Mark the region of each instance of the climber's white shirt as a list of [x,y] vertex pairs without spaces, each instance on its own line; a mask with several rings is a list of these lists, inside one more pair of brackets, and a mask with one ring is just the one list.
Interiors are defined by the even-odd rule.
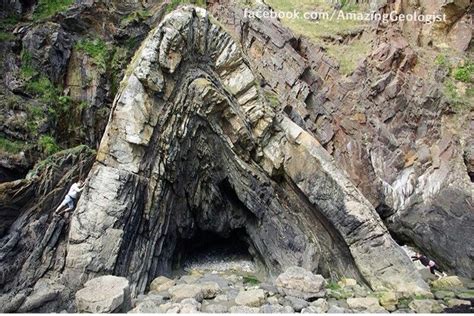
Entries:
[[75,184],[72,184],[69,190],[68,194],[71,198],[76,199],[77,199],[78,193],[82,191],[82,188],[79,188],[79,185],[77,183],[73,183]]

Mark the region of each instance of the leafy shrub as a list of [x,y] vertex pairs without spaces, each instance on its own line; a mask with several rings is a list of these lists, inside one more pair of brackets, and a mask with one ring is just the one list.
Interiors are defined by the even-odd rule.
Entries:
[[56,141],[52,136],[46,135],[41,135],[38,142],[40,146],[43,153],[48,156],[53,154],[61,150],[61,148],[57,145]]
[[464,66],[456,68],[453,72],[453,76],[456,80],[468,83],[473,81],[474,73],[474,63],[468,63]]

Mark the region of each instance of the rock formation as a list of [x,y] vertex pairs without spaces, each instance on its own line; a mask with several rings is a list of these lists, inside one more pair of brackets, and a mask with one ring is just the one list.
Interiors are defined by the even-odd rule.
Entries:
[[[468,277],[474,276],[474,249],[472,244],[458,241],[471,239],[474,226],[472,167],[472,133],[463,133],[472,130],[472,101],[467,100],[467,111],[452,110],[454,105],[443,98],[443,87],[439,85],[439,73],[444,70],[423,69],[417,63],[417,55],[404,26],[375,27],[377,34],[372,53],[364,59],[349,77],[339,75],[337,63],[326,55],[323,49],[304,38],[299,38],[275,20],[252,18],[245,18],[243,9],[221,1],[212,6],[211,12],[226,25],[239,42],[258,76],[280,101],[289,117],[302,128],[312,133],[334,159],[337,166],[345,170],[351,180],[377,210],[391,232],[399,241],[414,245],[433,258],[445,268]],[[460,7],[452,3],[443,7],[452,5],[459,16],[464,4],[460,1]],[[271,10],[267,6],[261,5],[253,10]],[[388,7],[382,12],[389,12],[394,8]],[[407,6],[405,14],[413,9]],[[466,19],[469,13],[464,10]],[[430,12],[433,8],[424,8]]]
[[[55,154],[39,164],[22,180],[32,162],[39,160],[34,151],[0,157],[0,182],[21,179],[0,184],[0,312],[90,311],[100,307],[104,311],[130,308],[121,295],[135,297],[153,288],[169,294],[177,303],[147,300],[134,307],[134,312],[219,310],[220,306],[200,302],[219,293],[214,284],[184,285],[167,278],[184,250],[180,246],[204,234],[242,239],[256,261],[261,262],[271,279],[293,265],[307,269],[290,268],[285,304],[264,305],[270,291],[259,289],[240,295],[241,306],[231,306],[234,312],[277,311],[345,311],[337,306],[328,307],[326,301],[305,302],[326,295],[323,279],[312,272],[333,279],[344,277],[378,291],[389,291],[380,304],[392,311],[399,294],[426,294],[429,288],[395,240],[415,245],[449,270],[472,278],[474,251],[471,240],[474,223],[472,207],[473,142],[468,133],[459,132],[471,121],[469,113],[454,111],[434,80],[416,68],[417,55],[405,38],[403,28],[380,29],[373,51],[348,78],[340,76],[337,63],[327,57],[322,48],[295,36],[277,21],[244,19],[242,9],[223,0],[209,7],[215,18],[202,8],[182,7],[162,19],[163,6],[144,25],[127,16],[129,27],[119,28],[112,23],[141,7],[137,1],[123,4],[111,0],[114,13],[99,2],[77,4],[53,21],[23,26],[15,31],[23,37],[14,44],[0,43],[0,52],[6,51],[4,83],[6,105],[12,94],[34,99],[35,95],[24,94],[26,79],[17,80],[21,71],[13,54],[17,49],[31,57],[31,67],[42,70],[52,83],[65,84],[66,93],[75,100],[91,102],[78,119],[87,127],[84,138],[91,147],[101,140],[96,154],[85,145]],[[158,19],[162,21],[145,38],[125,73],[116,94],[112,77],[94,58],[77,49],[77,36],[86,34],[88,29],[109,33],[117,42],[137,34],[138,41]],[[1,108],[0,134],[17,139],[32,140],[27,133],[28,105]],[[89,294],[84,301],[75,294],[85,285],[94,287],[103,275],[123,276],[118,295],[97,304]],[[72,182],[87,174],[88,182],[73,214],[62,217],[53,213]],[[351,298],[349,307],[355,311],[383,311],[376,298]],[[310,274],[321,291],[297,296],[300,279]],[[410,309],[436,311],[441,307],[434,300],[416,301]],[[13,0],[13,11],[29,10],[31,4]],[[41,134],[52,128],[47,123],[38,127]],[[465,40],[455,36],[461,50],[465,50]],[[466,28],[456,20],[446,27]],[[115,96],[109,119],[105,122],[111,100]],[[442,36],[452,37],[453,32],[444,28]],[[116,51],[118,59],[131,53]],[[451,10],[456,17],[466,8]],[[234,16],[233,24],[224,17]]]
[[347,275],[365,281],[377,290],[385,287],[410,292],[425,291],[427,287],[412,267],[408,258],[390,236],[374,209],[313,137],[272,106],[264,97],[246,60],[231,37],[209,19],[206,11],[189,7],[169,14],[150,34],[138,51],[121,84],[106,131],[98,151],[97,160],[89,175],[89,186],[82,196],[71,221],[68,250],[63,278],[68,287],[74,288],[91,278],[101,274],[112,274],[128,276],[133,294],[143,292],[154,277],[170,271],[176,243],[181,239],[189,239],[198,229],[225,235],[236,229],[245,228],[247,243],[272,273],[292,265],[300,265],[327,275]]

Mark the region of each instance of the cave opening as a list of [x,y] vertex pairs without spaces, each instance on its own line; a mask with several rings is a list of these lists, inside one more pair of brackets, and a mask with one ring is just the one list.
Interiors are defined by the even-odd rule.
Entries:
[[208,273],[214,273],[249,275],[262,275],[262,264],[256,255],[249,241],[249,236],[244,228],[238,228],[225,235],[215,233],[215,232],[197,229],[191,238],[180,238],[177,242],[172,265],[173,275],[180,276],[195,271],[205,274]]

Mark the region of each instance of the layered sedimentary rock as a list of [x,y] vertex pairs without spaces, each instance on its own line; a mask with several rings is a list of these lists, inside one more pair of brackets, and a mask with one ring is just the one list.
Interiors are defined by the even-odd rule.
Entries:
[[48,160],[36,166],[25,179],[0,184],[0,308],[1,312],[27,311],[45,312],[58,311],[67,294],[67,290],[60,282],[56,282],[64,267],[66,252],[66,238],[69,228],[69,215],[61,216],[54,215],[54,209],[59,205],[70,185],[80,177],[86,175],[94,160],[94,152],[85,146],[81,146],[52,155]]
[[89,183],[81,198],[71,221],[66,263],[62,279],[67,288],[75,289],[89,279],[102,274],[124,275],[129,279],[132,293],[143,292],[155,276],[170,273],[173,256],[177,255],[176,244],[181,240],[191,238],[198,231],[209,231],[225,236],[239,228],[246,232],[242,235],[254,255],[264,262],[270,273],[280,272],[283,268],[296,265],[330,276],[345,275],[367,282],[374,289],[390,288],[408,292],[423,292],[428,288],[413,268],[408,257],[393,240],[372,206],[314,137],[295,123],[265,98],[247,61],[232,37],[211,21],[205,10],[187,7],[169,14],[150,34],[137,53],[123,80],[94,165],[89,175]]
[[[457,109],[443,97],[443,86],[439,83],[443,69],[433,70],[417,64],[418,54],[412,47],[411,38],[405,24],[377,28],[369,32],[377,32],[371,54],[364,59],[350,76],[344,77],[338,72],[338,64],[327,56],[322,48],[294,35],[277,20],[244,17],[244,10],[221,0],[210,9],[238,39],[252,66],[266,88],[274,93],[283,104],[284,110],[293,121],[312,134],[334,158],[337,166],[345,170],[352,181],[377,210],[392,233],[400,241],[416,246],[447,270],[470,277],[474,274],[474,249],[472,243],[461,241],[473,239],[474,223],[472,168],[472,131],[472,112]],[[456,7],[457,18],[467,19],[470,13],[466,7],[451,3],[441,8]],[[388,12],[395,9],[384,3],[380,12]],[[262,4],[251,10],[271,10]],[[409,14],[413,9],[409,6],[398,10]]]

